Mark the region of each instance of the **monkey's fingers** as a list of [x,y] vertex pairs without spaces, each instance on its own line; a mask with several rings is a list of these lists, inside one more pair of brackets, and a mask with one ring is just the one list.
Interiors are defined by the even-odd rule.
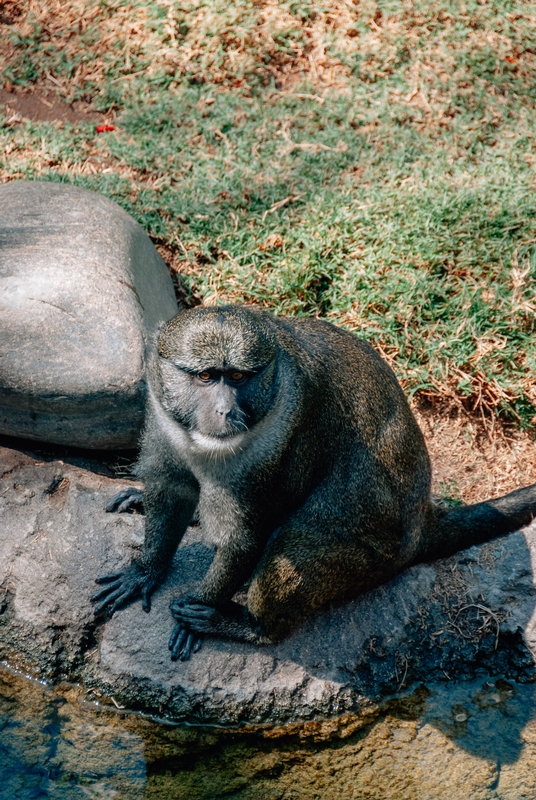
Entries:
[[97,602],[110,594],[120,588],[122,584],[121,580],[114,581],[115,582],[105,586],[105,587],[91,596],[90,599],[91,603]]
[[124,513],[130,510],[143,510],[143,491],[132,487],[131,487],[119,492],[111,498],[105,506],[105,510],[111,513],[115,512],[120,513]]
[[173,650],[177,641],[179,634],[183,629],[183,625],[178,624],[174,626],[171,636],[169,640],[168,647],[169,650]]
[[218,624],[219,618],[205,618],[190,616],[192,617],[185,617],[183,618],[176,617],[178,623],[184,626],[188,630],[197,634],[208,634],[217,633],[218,629]]
[[118,588],[118,589],[110,594],[107,594],[105,598],[95,607],[94,612],[95,616],[99,616],[107,607],[111,605],[110,612],[111,617],[116,609],[122,607],[117,605],[118,599],[124,596],[124,591],[122,588]]
[[212,620],[217,613],[215,608],[201,603],[189,602],[179,599],[171,603],[170,608],[172,614],[177,621],[183,620],[187,623],[194,620]]
[[114,573],[111,573],[100,576],[95,579],[95,583],[102,584],[109,583],[118,579],[122,577],[123,572],[118,572]]
[[189,633],[188,629],[179,623],[175,627],[171,635],[169,643],[169,648],[171,651],[171,657],[172,661],[178,660],[182,652],[183,646],[188,637]]
[[113,616],[114,613],[124,607],[130,604],[132,600],[136,598],[140,593],[134,589],[123,589],[123,591],[119,593],[119,595],[116,600],[114,596],[108,599],[108,603],[112,602],[115,599],[110,609],[110,616]]
[[147,581],[147,583],[143,586],[142,591],[142,607],[145,612],[149,614],[151,607],[151,595],[157,585],[155,581]]
[[189,659],[191,655],[195,650],[196,645],[199,645],[198,650],[201,644],[201,640],[197,634],[190,632],[183,646],[182,651],[179,658],[182,661],[190,660]]
[[125,513],[138,511],[143,513],[144,509],[143,503],[142,499],[135,498],[131,497],[125,499],[117,508],[117,513]]
[[174,628],[171,635],[169,640],[168,647],[169,650],[173,650],[179,634],[183,628],[180,624],[176,624]]
[[190,631],[186,627],[179,623],[175,627],[170,638],[169,645],[171,652],[171,657],[172,661],[187,661],[193,653],[198,652],[202,644],[202,640],[198,633]]

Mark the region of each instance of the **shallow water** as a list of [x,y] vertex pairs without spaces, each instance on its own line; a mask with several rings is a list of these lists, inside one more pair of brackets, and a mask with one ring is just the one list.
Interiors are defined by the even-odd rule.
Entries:
[[337,721],[253,732],[172,726],[102,708],[97,710],[77,687],[66,686],[53,690],[0,669],[0,798],[49,798],[65,800],[96,798],[123,800],[317,800],[491,800],[535,800],[536,789],[536,686],[497,679],[423,686],[361,719],[349,716]]

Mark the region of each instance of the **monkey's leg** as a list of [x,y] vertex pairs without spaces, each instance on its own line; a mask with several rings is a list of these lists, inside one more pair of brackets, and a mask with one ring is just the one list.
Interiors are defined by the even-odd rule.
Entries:
[[307,530],[285,526],[271,539],[255,572],[248,592],[247,605],[250,616],[269,639],[275,642],[285,637],[315,611],[329,603],[352,598],[379,585],[397,573],[399,567],[394,558],[387,558],[354,535],[336,530],[334,526],[327,529],[318,523]]
[[117,493],[110,499],[106,505],[105,510],[112,513],[115,512],[119,513],[134,512],[144,513],[144,507],[143,502],[144,494],[143,490],[134,487],[130,487]]
[[188,630],[259,644],[279,641],[302,623],[311,613],[330,602],[353,597],[378,585],[398,572],[398,565],[373,548],[361,543],[353,535],[322,528],[317,519],[310,529],[295,528],[288,524],[277,532],[268,544],[256,569],[248,593],[247,608],[233,602],[222,603],[215,607],[180,599],[171,605],[173,616]]
[[100,584],[105,584],[105,588],[93,595],[91,601],[97,603],[94,613],[99,614],[109,607],[110,615],[141,595],[143,608],[147,613],[150,609],[150,597],[155,588],[162,582],[180,541],[193,516],[198,500],[199,491],[193,476],[174,476],[182,479],[177,483],[160,481],[155,485],[147,481],[144,498],[146,514],[146,526],[143,550],[140,558],[123,571],[99,577],[96,582]]

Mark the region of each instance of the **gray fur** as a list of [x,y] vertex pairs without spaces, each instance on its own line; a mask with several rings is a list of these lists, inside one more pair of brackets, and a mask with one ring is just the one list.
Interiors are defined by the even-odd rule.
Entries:
[[[201,526],[217,548],[211,568],[195,592],[172,602],[171,611],[177,622],[170,641],[172,658],[188,659],[206,633],[258,643],[279,640],[322,604],[351,597],[385,581],[416,560],[446,554],[528,524],[536,510],[536,485],[502,498],[446,513],[433,507],[430,494],[431,470],[424,440],[392,371],[369,345],[352,335],[321,321],[275,318],[263,312],[232,306],[219,308],[198,308],[182,312],[163,327],[149,370],[149,398],[138,472],[145,485],[146,536],[142,558],[123,573],[99,579],[107,585],[95,597],[101,610],[110,607],[113,612],[141,594],[145,610],[150,608],[150,594],[162,579],[197,506]],[[232,601],[233,594],[250,578],[246,608]]]

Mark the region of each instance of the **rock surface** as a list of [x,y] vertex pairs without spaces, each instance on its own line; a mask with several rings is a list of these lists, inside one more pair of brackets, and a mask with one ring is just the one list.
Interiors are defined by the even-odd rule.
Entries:
[[143,417],[144,390],[143,373],[146,338],[158,324],[178,312],[172,282],[165,264],[140,226],[115,203],[98,194],[67,184],[17,181],[0,186],[0,432],[14,436],[90,448],[135,447]]
[[533,576],[536,553],[536,525],[488,544],[472,548],[446,560],[413,567],[388,584],[351,603],[318,614],[280,645],[261,648],[209,638],[188,663],[171,663],[167,644],[173,623],[168,607],[171,599],[186,590],[202,576],[212,557],[201,528],[191,528],[178,552],[168,582],[154,595],[151,613],[146,615],[138,601],[101,626],[95,624],[89,599],[97,575],[118,569],[136,554],[143,540],[143,516],[104,513],[106,499],[128,484],[60,461],[37,461],[26,453],[0,448],[0,511],[2,522],[0,541],[0,658],[51,680],[80,680],[124,706],[190,722],[225,723],[281,723],[368,709],[382,697],[402,690],[418,681],[499,673],[522,681],[533,676],[536,650],[536,592]]

